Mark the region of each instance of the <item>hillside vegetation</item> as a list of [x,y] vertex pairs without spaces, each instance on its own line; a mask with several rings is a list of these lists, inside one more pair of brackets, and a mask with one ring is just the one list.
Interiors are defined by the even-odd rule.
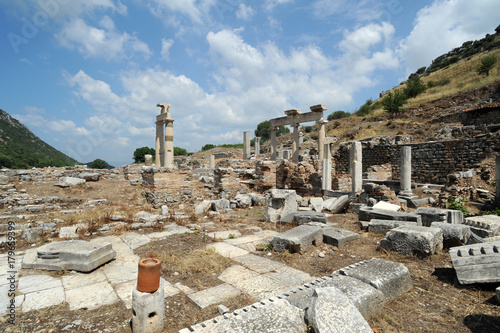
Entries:
[[13,118],[6,112],[0,109],[0,168],[9,168],[20,169],[32,167],[61,166],[66,166],[78,164],[77,161],[59,151],[46,143],[34,134],[24,125],[17,120]]

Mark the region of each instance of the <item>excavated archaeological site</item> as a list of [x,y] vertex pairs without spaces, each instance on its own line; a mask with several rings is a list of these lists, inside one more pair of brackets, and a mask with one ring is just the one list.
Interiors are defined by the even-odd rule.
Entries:
[[[427,117],[431,135],[419,140],[419,133],[378,136],[359,140],[328,135],[331,124],[323,120],[324,105],[312,106],[310,112],[289,109],[284,117],[273,119],[273,126],[292,125],[293,134],[277,138],[271,134],[271,143],[253,149],[248,132],[244,133],[244,150],[218,148],[169,161],[170,166],[154,166],[148,156],[145,165],[132,164],[110,170],[91,170],[83,166],[21,170],[0,170],[1,208],[0,302],[1,330],[7,332],[131,332],[202,332],[500,332],[500,218],[497,213],[500,160],[499,105],[490,101],[488,97],[462,108],[450,105]],[[149,258],[149,262],[161,261],[159,284],[149,292],[138,286],[139,260]],[[316,120],[317,138],[301,134],[299,124]],[[388,117],[373,120],[388,124]]]

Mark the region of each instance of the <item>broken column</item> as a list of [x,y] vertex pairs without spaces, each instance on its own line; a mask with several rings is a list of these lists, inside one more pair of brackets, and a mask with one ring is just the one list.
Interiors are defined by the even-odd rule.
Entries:
[[[321,118],[317,123],[319,124],[318,141],[318,158],[320,161],[323,157],[323,152],[325,136],[325,124],[328,122]],[[312,112],[321,112],[321,113],[326,110],[327,110],[327,105],[321,104],[309,107]]]
[[275,127],[271,127],[270,132],[271,130],[271,136],[270,134],[271,140],[271,160],[276,161],[277,157],[277,153],[276,136],[276,129]]
[[245,131],[243,134],[243,159],[246,160],[250,159],[251,150],[250,137],[250,131]]
[[298,163],[299,161],[299,146],[300,148],[299,139],[299,129],[298,131],[299,124],[293,124],[293,135],[292,154],[292,162],[294,163]]
[[362,146],[360,142],[352,142],[350,149],[350,172],[352,180],[352,192],[359,192],[362,188]]
[[210,169],[215,169],[215,157],[214,155],[210,155],[209,158],[209,165]]
[[255,142],[254,141],[255,153],[255,157],[259,157],[260,153],[260,140],[261,138],[256,136],[254,140]]
[[411,185],[411,146],[402,146],[401,149],[401,173],[400,190],[399,195],[408,196],[412,196]]
[[132,311],[133,315],[132,322],[132,332],[150,333],[163,332],[165,318],[164,289],[160,280],[160,275],[161,261],[153,258],[139,260],[139,268],[137,285],[132,292]]
[[322,190],[327,191],[332,189],[332,179],[331,175],[332,165],[330,149],[330,145],[328,144],[324,144],[323,155],[323,160],[322,181]]
[[170,104],[162,104],[158,103],[156,107],[161,107],[161,113],[156,118],[156,150],[157,148],[156,157],[156,165],[159,167],[164,167],[173,168],[174,155],[173,136],[173,125],[174,119],[171,118],[169,110],[171,106]]
[[144,155],[145,159],[145,166],[152,166],[152,155],[148,154],[146,154]]

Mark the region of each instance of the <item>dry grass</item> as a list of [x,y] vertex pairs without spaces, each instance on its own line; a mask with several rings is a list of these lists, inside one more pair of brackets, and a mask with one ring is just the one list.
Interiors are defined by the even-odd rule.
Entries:
[[216,274],[220,274],[223,270],[232,265],[232,261],[218,254],[212,249],[196,249],[188,253],[181,252],[174,254],[167,254],[160,257],[162,261],[162,273],[169,276],[176,272],[180,274],[181,276],[193,274],[209,275]]

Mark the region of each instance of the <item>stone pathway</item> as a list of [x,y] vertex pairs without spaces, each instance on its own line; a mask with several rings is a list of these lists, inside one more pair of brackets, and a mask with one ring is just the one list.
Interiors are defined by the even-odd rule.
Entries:
[[[119,236],[106,236],[93,240],[111,243],[117,255],[114,260],[89,273],[72,272],[69,276],[53,277],[44,274],[24,276],[20,278],[15,274],[16,293],[15,304],[19,311],[27,312],[57,305],[65,301],[69,304],[70,310],[87,309],[91,310],[106,305],[121,301],[130,309],[132,294],[137,278],[139,256],[134,254],[133,250],[154,240],[164,239],[172,234],[190,232],[187,227],[173,226],[165,231],[144,235],[133,232]],[[221,303],[226,299],[236,296],[244,292],[260,300],[268,299],[314,279],[309,274],[263,257],[252,254],[249,250],[255,249],[255,244],[266,244],[277,232],[265,230],[251,235],[239,237],[239,233],[232,231],[215,233],[215,238],[223,241],[207,245],[218,253],[234,260],[235,264],[224,271],[219,277],[221,284],[198,292],[180,284],[174,286],[162,278],[166,298],[182,292],[187,294],[190,299],[202,308]],[[11,286],[9,280],[10,274],[0,275],[0,315],[6,315],[10,299],[7,295]],[[24,255],[37,250],[33,248],[17,256],[14,269],[7,269],[7,255],[0,255],[0,268],[2,273],[12,271],[18,272]]]

